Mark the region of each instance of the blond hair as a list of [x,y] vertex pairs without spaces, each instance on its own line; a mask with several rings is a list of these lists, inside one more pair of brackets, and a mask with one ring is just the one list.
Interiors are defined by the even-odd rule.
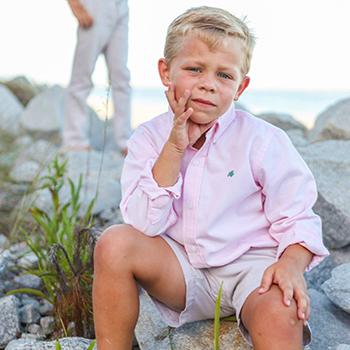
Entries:
[[255,43],[255,37],[244,21],[236,17],[227,11],[222,9],[213,7],[202,6],[189,9],[178,17],[170,24],[168,28],[164,50],[164,56],[168,64],[173,60],[182,45],[184,37],[190,34],[196,35],[199,38],[207,43],[210,49],[215,49],[223,44],[227,37],[233,37],[237,38],[241,41],[244,55],[242,73],[244,75],[248,73]]

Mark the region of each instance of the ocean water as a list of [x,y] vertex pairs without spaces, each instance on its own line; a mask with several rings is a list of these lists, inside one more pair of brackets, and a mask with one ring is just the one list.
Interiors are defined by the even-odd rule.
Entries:
[[[238,102],[255,115],[266,112],[286,113],[291,115],[297,120],[304,124],[308,128],[312,128],[317,116],[329,106],[342,99],[350,97],[350,89],[346,91],[340,90],[327,91],[307,90],[246,90]],[[151,88],[133,88],[132,97],[132,126],[135,127],[142,123],[167,110],[167,101],[163,89]],[[89,105],[93,107],[101,118],[111,117],[113,107],[110,100],[107,104],[108,87],[95,87],[90,96],[88,101]]]

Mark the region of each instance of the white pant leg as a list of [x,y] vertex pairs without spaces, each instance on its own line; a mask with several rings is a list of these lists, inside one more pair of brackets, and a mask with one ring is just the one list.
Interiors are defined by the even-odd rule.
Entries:
[[92,76],[98,56],[106,48],[107,41],[114,26],[114,16],[111,16],[111,7],[110,0],[106,1],[98,2],[94,0],[84,0],[83,4],[94,18],[94,23],[92,27],[88,29],[78,28],[78,32],[71,77],[67,92],[65,103],[65,115],[63,133],[63,146],[76,146],[83,147],[89,145],[88,134],[88,128],[89,124],[86,100],[93,86],[92,81]]
[[112,89],[112,96],[114,108],[113,125],[115,141],[118,147],[122,149],[126,147],[126,142],[131,133],[130,118],[131,120],[131,98],[130,73],[127,66],[128,54],[128,30],[129,12],[127,2],[127,0],[115,1],[116,15],[117,13],[115,25],[105,51],[105,56],[108,69],[109,77]]

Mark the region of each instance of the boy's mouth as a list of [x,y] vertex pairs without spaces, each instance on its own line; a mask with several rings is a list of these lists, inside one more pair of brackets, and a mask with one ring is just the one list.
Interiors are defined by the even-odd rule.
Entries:
[[195,99],[190,99],[194,102],[200,105],[208,106],[212,106],[215,107],[216,105],[212,102],[208,100],[197,98],[193,98]]

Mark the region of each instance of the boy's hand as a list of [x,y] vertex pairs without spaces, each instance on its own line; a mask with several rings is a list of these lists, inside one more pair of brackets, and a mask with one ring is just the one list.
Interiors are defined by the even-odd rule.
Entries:
[[266,269],[264,273],[259,291],[260,294],[267,292],[270,288],[272,284],[278,285],[282,292],[283,296],[283,301],[286,306],[290,306],[291,300],[294,298],[297,304],[297,314],[298,318],[306,323],[310,316],[310,299],[307,293],[307,288],[303,273],[303,272],[295,263],[292,259],[286,257],[279,260]]
[[193,145],[200,137],[204,133],[216,122],[214,121],[207,124],[197,124],[191,121],[190,117],[193,112],[192,108],[187,108],[186,106],[191,95],[191,93],[189,90],[185,90],[184,95],[180,97],[177,102],[175,96],[175,92],[173,83],[170,83],[168,90],[166,92],[166,96],[168,101],[171,108],[174,113],[174,122],[172,130],[168,141],[175,146],[178,151],[182,152],[186,149],[188,145]]
[[93,19],[92,17],[85,8],[80,2],[79,0],[68,0],[68,2],[74,15],[77,19],[80,26],[87,29],[91,27],[93,24]]

